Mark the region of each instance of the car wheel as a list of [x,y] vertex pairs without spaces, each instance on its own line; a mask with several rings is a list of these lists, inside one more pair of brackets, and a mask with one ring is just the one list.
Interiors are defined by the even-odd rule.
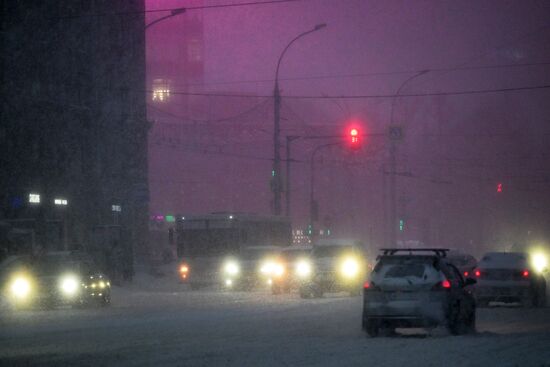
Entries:
[[100,302],[101,306],[103,307],[107,307],[111,305],[111,299],[110,295],[106,295],[104,296],[103,296]]
[[467,320],[465,324],[466,328],[466,332],[470,334],[475,334],[476,332],[476,313],[475,309],[473,309],[468,316]]
[[275,295],[281,294],[282,292],[281,286],[273,284],[271,288],[272,294]]
[[537,294],[537,298],[536,307],[545,307],[547,299],[546,298],[546,287],[544,283],[539,287]]
[[309,288],[310,287],[304,286],[300,286],[299,290],[299,294],[301,298],[306,299],[311,297],[311,292]]
[[377,320],[367,319],[366,323],[365,324],[365,330],[368,335],[373,338],[379,336],[380,330],[380,325],[378,321]]
[[467,322],[464,317],[463,312],[459,303],[458,302],[451,306],[451,309],[447,318],[447,327],[449,331],[452,335],[459,335],[464,333],[466,328],[466,324]]

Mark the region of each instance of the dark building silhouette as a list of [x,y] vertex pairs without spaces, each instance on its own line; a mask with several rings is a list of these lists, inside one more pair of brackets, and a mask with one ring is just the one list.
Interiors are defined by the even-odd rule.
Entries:
[[[146,118],[145,97],[145,71],[144,0],[111,1],[105,0],[88,1],[52,0],[36,2],[7,0],[0,2],[0,69],[1,73],[0,158],[0,220],[4,228],[4,247],[11,246],[10,251],[22,251],[29,247],[29,241],[46,249],[81,248],[97,253],[115,240],[128,254],[146,255],[148,195],[147,174],[147,136],[149,125]],[[39,195],[40,203],[29,203],[30,194]]]

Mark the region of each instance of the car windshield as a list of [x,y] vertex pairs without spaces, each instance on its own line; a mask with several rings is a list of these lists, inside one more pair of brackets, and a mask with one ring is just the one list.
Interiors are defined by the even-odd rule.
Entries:
[[77,270],[78,263],[70,258],[61,256],[43,256],[45,257],[34,258],[30,263],[31,268],[34,273],[40,276],[50,276],[57,275],[65,271],[72,270]]
[[258,260],[268,256],[272,256],[277,254],[277,251],[276,251],[272,249],[264,249],[256,248],[254,249],[245,249],[242,253],[241,258],[244,260]]
[[322,246],[318,246],[314,248],[313,252],[313,256],[318,258],[327,257],[336,257],[346,252],[350,252],[353,248],[352,246],[334,245],[335,246],[324,245]]

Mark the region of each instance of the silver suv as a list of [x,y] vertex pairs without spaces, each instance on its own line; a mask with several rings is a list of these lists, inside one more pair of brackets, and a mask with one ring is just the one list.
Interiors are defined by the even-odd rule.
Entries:
[[447,249],[383,249],[369,280],[364,285],[364,290],[362,328],[372,337],[378,336],[381,329],[392,330],[398,327],[424,327],[428,328],[444,325],[453,335],[475,332],[475,302],[472,292],[468,286],[476,283],[475,279],[468,278],[464,280],[460,272],[446,257]]

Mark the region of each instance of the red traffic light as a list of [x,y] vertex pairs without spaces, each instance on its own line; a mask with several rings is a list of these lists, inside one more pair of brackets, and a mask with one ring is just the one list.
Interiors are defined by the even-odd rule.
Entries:
[[503,185],[502,183],[498,183],[497,186],[497,193],[502,193],[503,191]]
[[357,128],[352,128],[349,130],[350,144],[351,148],[354,149],[359,149],[360,147],[360,145],[359,132]]

